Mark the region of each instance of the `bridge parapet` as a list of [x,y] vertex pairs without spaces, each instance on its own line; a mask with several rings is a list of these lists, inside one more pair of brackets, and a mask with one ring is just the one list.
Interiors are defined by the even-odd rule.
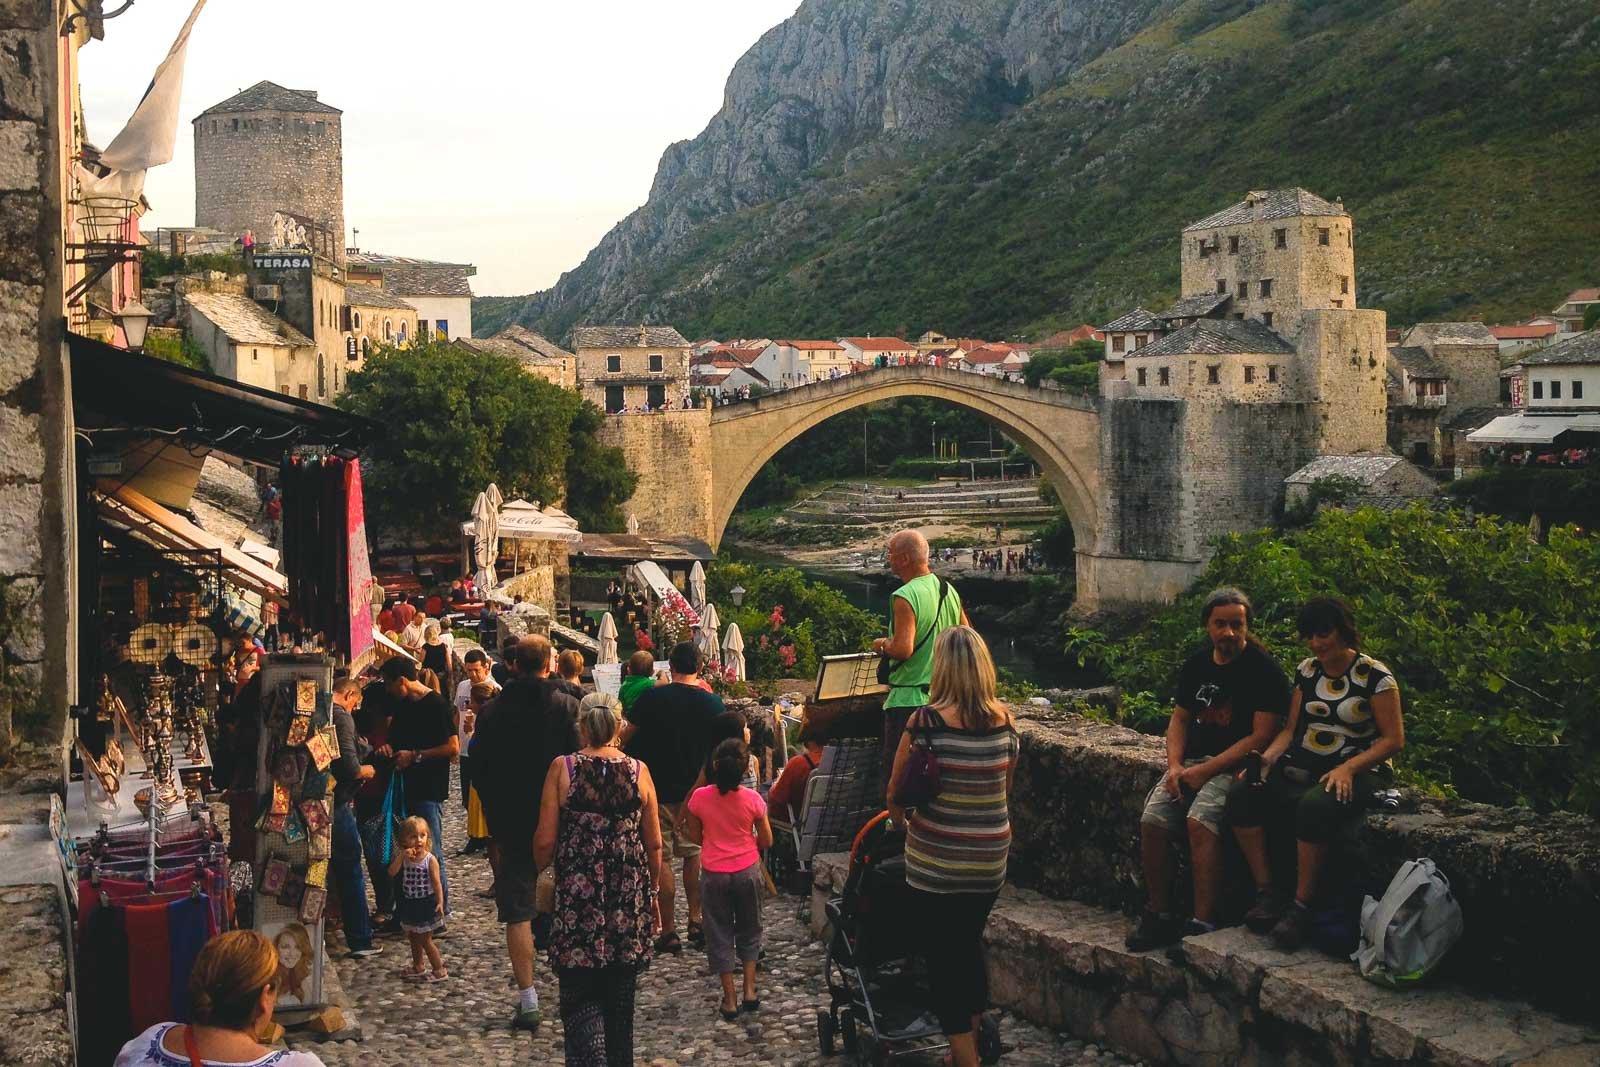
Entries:
[[713,410],[714,421],[721,422],[754,414],[813,404],[819,401],[841,397],[860,391],[878,389],[890,382],[923,382],[980,393],[997,399],[1007,397],[1051,404],[1080,411],[1095,412],[1099,410],[1098,398],[1092,395],[1045,387],[1032,387],[1022,383],[972,372],[924,365],[876,368],[716,406]]

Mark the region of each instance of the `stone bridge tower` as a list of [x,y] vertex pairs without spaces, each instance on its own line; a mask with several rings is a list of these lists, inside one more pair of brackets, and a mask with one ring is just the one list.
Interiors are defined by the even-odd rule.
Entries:
[[207,109],[193,120],[195,144],[196,225],[213,228],[236,237],[251,229],[260,247],[267,246],[275,212],[293,213],[313,220],[333,233],[336,258],[342,263],[346,241],[343,207],[341,110],[319,101],[315,92],[290,90],[269,81],[263,81]]

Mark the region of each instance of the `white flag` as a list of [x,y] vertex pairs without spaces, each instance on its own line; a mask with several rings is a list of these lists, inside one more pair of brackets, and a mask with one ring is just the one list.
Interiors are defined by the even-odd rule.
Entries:
[[143,97],[124,128],[101,154],[100,162],[114,171],[135,172],[169,162],[174,154],[186,52],[190,32],[206,0],[198,0],[164,60],[158,67]]

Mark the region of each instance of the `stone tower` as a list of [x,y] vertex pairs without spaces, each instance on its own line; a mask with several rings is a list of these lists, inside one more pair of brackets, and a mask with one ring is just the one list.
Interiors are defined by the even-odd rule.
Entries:
[[201,113],[193,120],[195,140],[196,225],[213,228],[237,237],[250,228],[260,248],[268,246],[275,212],[294,213],[330,230],[339,261],[346,243],[343,208],[341,111],[318,100],[316,92],[291,90],[264,80]]

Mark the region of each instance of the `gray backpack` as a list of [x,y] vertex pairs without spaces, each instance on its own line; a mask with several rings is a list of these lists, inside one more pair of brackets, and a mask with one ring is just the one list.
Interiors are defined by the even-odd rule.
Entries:
[[1366,896],[1361,909],[1359,946],[1352,956],[1362,976],[1376,983],[1396,988],[1415,986],[1434,970],[1463,933],[1465,919],[1445,877],[1431,860],[1424,858],[1403,863],[1379,901]]

